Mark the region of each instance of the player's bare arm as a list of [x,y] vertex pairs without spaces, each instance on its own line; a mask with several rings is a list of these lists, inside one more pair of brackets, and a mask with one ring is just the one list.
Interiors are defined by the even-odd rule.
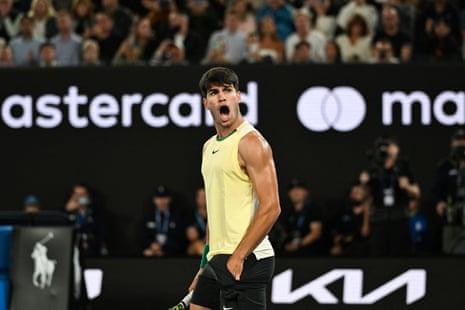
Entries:
[[254,217],[245,234],[227,263],[228,269],[237,281],[242,273],[243,263],[246,258],[256,247],[261,242],[271,229],[278,217],[281,211],[279,201],[278,186],[275,166],[271,148],[264,138],[255,131],[246,135],[239,144],[239,162],[242,168],[249,176],[258,199],[259,205]]

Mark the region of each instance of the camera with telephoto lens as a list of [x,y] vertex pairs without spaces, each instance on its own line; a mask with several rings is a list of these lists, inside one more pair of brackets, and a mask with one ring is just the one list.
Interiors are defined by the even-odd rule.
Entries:
[[392,141],[387,138],[383,137],[381,137],[376,140],[372,149],[368,150],[367,155],[371,162],[372,161],[376,166],[380,165],[383,165],[387,160],[389,156],[388,147],[391,142]]

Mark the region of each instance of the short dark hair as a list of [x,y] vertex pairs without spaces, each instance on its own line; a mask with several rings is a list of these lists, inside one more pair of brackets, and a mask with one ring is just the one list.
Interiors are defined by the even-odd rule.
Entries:
[[236,73],[231,69],[224,67],[213,67],[206,71],[202,76],[199,82],[199,87],[203,98],[206,98],[206,94],[209,88],[213,85],[232,85],[237,91],[239,88],[239,79]]

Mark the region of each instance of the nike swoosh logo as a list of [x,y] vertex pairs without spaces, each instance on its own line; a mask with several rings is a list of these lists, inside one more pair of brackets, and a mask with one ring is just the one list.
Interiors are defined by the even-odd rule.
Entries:
[[216,150],[212,150],[212,154],[214,154],[218,152],[220,150],[218,149]]
[[227,309],[227,307],[223,307],[223,310],[232,310],[233,308],[232,307],[228,307]]

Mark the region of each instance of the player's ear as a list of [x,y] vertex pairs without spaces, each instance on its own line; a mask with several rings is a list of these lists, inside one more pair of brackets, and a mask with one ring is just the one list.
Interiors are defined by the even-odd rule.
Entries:
[[237,99],[238,97],[239,103],[241,100],[241,94],[239,90],[236,92]]

